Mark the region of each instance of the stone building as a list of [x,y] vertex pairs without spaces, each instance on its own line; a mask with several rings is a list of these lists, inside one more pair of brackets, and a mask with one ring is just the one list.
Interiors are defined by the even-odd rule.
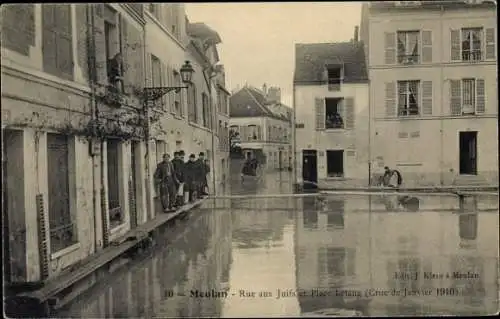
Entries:
[[374,124],[371,129],[371,160],[374,170],[382,171],[385,165],[399,169],[405,178],[404,185],[471,185],[498,184],[498,140],[497,136],[498,114],[496,35],[497,15],[496,4],[492,1],[396,1],[364,3],[362,11],[361,28],[361,39],[366,46],[370,83],[370,111]]

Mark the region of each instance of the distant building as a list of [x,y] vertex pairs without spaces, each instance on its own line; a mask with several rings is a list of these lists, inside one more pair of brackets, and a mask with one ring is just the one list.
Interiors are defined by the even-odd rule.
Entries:
[[281,93],[279,88],[270,87],[268,90],[265,84],[262,90],[246,85],[238,91],[234,92],[230,99],[230,131],[233,137],[233,144],[239,145],[245,155],[252,152],[258,159],[260,157],[268,169],[275,169],[279,170],[288,169],[292,165],[291,134],[291,116],[292,112],[291,108],[281,103]]
[[356,28],[355,37],[351,42],[329,43],[297,44],[295,51],[296,59],[294,81],[294,102],[295,124],[294,134],[295,138],[296,178],[297,182],[305,186],[349,184],[364,185],[368,183],[369,170],[368,165],[369,131],[368,110],[368,79],[366,71],[363,44],[357,40],[358,29]]
[[402,172],[405,185],[498,184],[498,105],[497,82],[497,15],[496,4],[491,1],[397,1],[364,3],[362,10],[361,36],[367,50],[370,84],[370,98],[371,112],[374,123],[371,132],[371,161],[375,170],[382,171],[385,164]]

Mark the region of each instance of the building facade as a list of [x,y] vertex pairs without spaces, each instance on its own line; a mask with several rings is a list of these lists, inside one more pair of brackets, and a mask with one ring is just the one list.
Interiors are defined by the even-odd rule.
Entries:
[[[5,258],[7,266],[4,273],[7,283],[36,282],[55,276],[77,262],[98,252],[123,236],[133,228],[155,217],[155,192],[152,177],[161,154],[183,148],[187,154],[214,149],[210,131],[188,124],[187,89],[169,93],[145,107],[144,87],[182,86],[178,69],[190,57],[187,53],[187,25],[184,7],[180,4],[101,4],[85,5],[63,4],[53,5],[25,4],[2,6],[2,176]],[[185,138],[192,136],[206,141],[203,147]],[[203,79],[202,73],[193,74],[193,83]]]
[[352,185],[362,186],[367,185],[369,176],[368,155],[369,136],[368,131],[369,124],[368,119],[368,81],[364,59],[363,44],[357,40],[357,27],[353,41],[337,43],[296,44],[296,62],[294,80],[294,140],[296,164],[296,182],[305,186]]
[[281,98],[279,88],[270,87],[268,92],[265,84],[262,90],[246,85],[231,95],[230,100],[230,134],[239,136],[240,145],[242,150],[245,155],[251,153],[262,160],[265,164],[266,169],[273,170],[282,170],[289,169],[293,163],[292,159],[291,140],[291,109],[280,102]]
[[488,1],[477,2],[455,1],[404,1],[398,2],[374,2],[364,5],[362,12],[361,34],[368,51],[371,117],[374,123],[371,132],[371,160],[373,169],[381,172],[386,165],[397,169],[403,174],[405,186],[426,185],[498,184],[498,142],[497,138],[498,112],[496,38],[496,5]]

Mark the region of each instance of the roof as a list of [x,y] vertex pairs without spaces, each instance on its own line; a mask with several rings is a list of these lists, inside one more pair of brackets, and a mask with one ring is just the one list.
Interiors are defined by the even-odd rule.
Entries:
[[204,23],[198,22],[200,23],[187,23],[187,33],[189,36],[201,39],[204,43],[208,43],[212,45],[218,44],[222,42],[221,38],[217,32],[209,27]]
[[443,0],[439,1],[435,0],[433,1],[374,1],[370,2],[370,11],[377,11],[379,10],[384,11],[389,9],[392,12],[402,10],[408,10],[443,9],[473,9],[496,8],[496,2],[491,0],[489,1],[486,0],[482,1],[469,1]]
[[325,66],[328,64],[343,64],[344,68],[344,83],[363,83],[368,81],[363,42],[352,42],[328,43],[296,44],[295,51],[295,61],[294,84],[319,84],[325,81],[324,76]]
[[250,86],[246,86],[231,95],[230,100],[230,117],[269,117],[274,118],[286,121],[290,119],[280,114],[274,112],[267,107],[267,103],[266,99],[264,95],[260,90]]

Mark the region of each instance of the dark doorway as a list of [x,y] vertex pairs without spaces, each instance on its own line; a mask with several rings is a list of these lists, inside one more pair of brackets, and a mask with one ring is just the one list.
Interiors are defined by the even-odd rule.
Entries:
[[317,184],[318,180],[317,175],[317,150],[303,150],[302,176],[303,180],[303,184],[304,189],[313,189],[317,188]]
[[326,152],[327,158],[327,176],[330,177],[343,177],[344,175],[344,151],[342,150],[329,150]]
[[138,146],[139,142],[132,140],[130,153],[131,157],[130,165],[131,164],[130,170],[129,183],[129,202],[130,218],[131,228],[135,228],[138,224],[137,215],[137,183],[137,158]]
[[477,132],[459,132],[459,146],[460,170],[460,174],[467,175],[477,175]]

